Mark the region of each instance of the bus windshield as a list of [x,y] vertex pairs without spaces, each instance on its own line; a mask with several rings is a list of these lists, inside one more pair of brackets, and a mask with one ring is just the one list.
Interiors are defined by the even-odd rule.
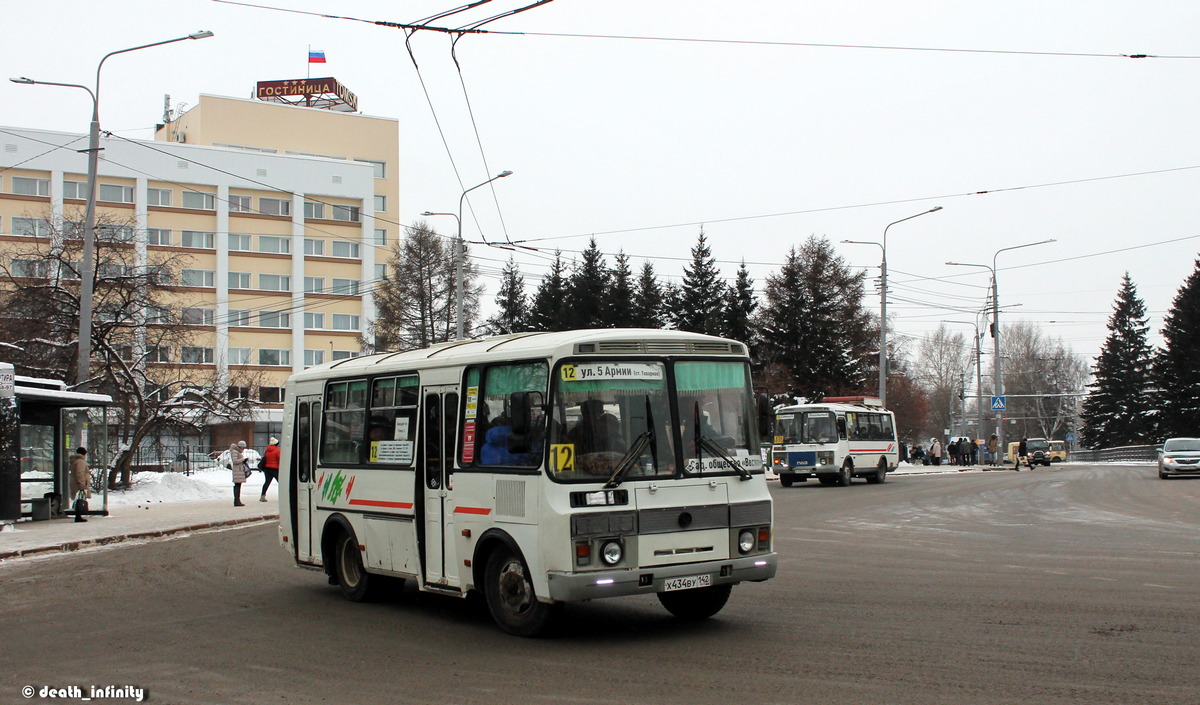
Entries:
[[[746,365],[742,362],[678,362],[669,368],[662,362],[605,361],[596,363],[576,362],[560,365],[553,401],[549,469],[556,480],[595,480],[612,476],[631,449],[637,450],[637,457],[622,475],[625,479],[677,477],[681,469],[690,474],[732,473],[762,466],[752,427],[753,417]],[[667,381],[671,370],[675,377],[676,399],[670,400]],[[733,459],[740,469],[728,466]]]
[[777,418],[777,428],[784,444],[818,444],[837,443],[838,437],[835,416],[832,412],[825,411],[799,413],[795,412],[780,414]]

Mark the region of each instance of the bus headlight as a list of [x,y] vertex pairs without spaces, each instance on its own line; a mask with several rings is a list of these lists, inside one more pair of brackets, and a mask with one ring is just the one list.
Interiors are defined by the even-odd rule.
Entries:
[[751,552],[756,547],[757,539],[754,531],[749,529],[744,529],[739,533],[738,548],[741,553],[745,554]]
[[623,548],[620,542],[615,540],[604,543],[601,549],[601,557],[604,563],[609,566],[614,566],[620,562],[623,556]]

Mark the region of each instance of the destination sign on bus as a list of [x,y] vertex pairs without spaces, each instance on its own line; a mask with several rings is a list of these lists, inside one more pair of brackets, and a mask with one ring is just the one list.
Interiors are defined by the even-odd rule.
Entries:
[[563,381],[570,382],[601,380],[643,380],[660,381],[664,379],[664,369],[661,365],[640,363],[596,363],[594,364],[569,364],[561,366],[561,377]]

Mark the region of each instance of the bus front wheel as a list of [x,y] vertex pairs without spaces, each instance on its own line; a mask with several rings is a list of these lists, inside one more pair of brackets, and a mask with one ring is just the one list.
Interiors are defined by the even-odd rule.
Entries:
[[538,600],[524,562],[515,552],[507,547],[501,547],[490,553],[485,572],[485,595],[489,610],[495,622],[508,633],[523,636],[537,636],[546,632],[562,608],[561,603],[547,604]]
[[698,621],[706,619],[718,613],[725,605],[731,593],[732,584],[719,585],[676,591],[656,593],[660,603],[674,616],[681,619],[691,621]]
[[345,531],[339,537],[336,544],[335,565],[337,581],[344,595],[355,602],[369,601],[375,598],[379,592],[378,588],[382,581],[381,576],[373,576],[365,571],[361,552],[353,535]]
[[853,466],[847,461],[842,467],[840,472],[837,476],[837,486],[846,487],[850,485],[853,477]]

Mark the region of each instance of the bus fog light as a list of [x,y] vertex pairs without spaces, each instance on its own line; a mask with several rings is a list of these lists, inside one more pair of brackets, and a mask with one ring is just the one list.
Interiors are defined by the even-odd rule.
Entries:
[[601,555],[602,559],[606,565],[613,566],[620,562],[623,556],[623,547],[619,541],[609,541],[604,544],[601,549]]
[[747,529],[741,531],[739,535],[738,546],[740,552],[744,554],[748,553],[754,549],[757,543],[755,533],[751,530]]

